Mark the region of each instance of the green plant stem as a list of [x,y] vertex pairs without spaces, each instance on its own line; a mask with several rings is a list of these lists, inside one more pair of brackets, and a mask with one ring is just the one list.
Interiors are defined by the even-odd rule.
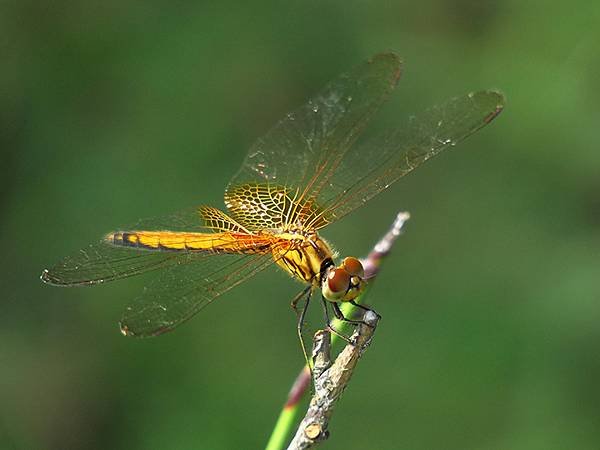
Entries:
[[295,424],[298,413],[298,404],[291,406],[286,405],[281,411],[268,442],[265,450],[280,450],[284,447]]

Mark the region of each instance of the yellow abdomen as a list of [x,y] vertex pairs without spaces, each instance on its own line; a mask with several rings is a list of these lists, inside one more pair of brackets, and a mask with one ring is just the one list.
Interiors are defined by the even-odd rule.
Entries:
[[190,251],[202,251],[218,253],[242,253],[246,254],[259,253],[269,253],[271,242],[263,237],[251,234],[230,232],[214,233],[206,233],[159,231],[131,231],[129,232],[117,232],[106,235],[105,241],[114,245],[141,248],[151,250]]

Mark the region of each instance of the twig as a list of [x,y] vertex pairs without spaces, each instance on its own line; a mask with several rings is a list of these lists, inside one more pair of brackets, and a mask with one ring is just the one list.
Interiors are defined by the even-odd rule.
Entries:
[[365,278],[370,280],[378,274],[382,260],[389,254],[396,240],[401,234],[404,225],[410,218],[410,214],[407,212],[400,212],[397,215],[392,225],[386,234],[380,239],[366,258],[362,260],[363,266],[365,270]]
[[339,354],[332,365],[331,362],[331,335],[329,331],[321,330],[315,334],[313,342],[313,360],[314,364],[313,375],[314,393],[307,412],[287,450],[302,450],[311,448],[328,437],[328,423],[337,402],[350,380],[359,359],[370,344],[380,317],[372,311],[367,311],[363,318],[364,324],[359,325],[350,340],[351,340]]
[[[289,435],[298,411],[299,403],[308,389],[311,379],[310,370],[305,365],[298,375],[291,388],[286,402],[279,416],[265,450],[279,450],[283,448],[288,435]],[[365,278],[369,280],[370,286],[380,269],[381,263],[390,252],[396,240],[400,235],[405,222],[410,218],[409,212],[399,212],[389,230],[376,244],[366,258],[361,260],[365,269]],[[347,304],[343,304],[342,309],[345,314],[349,312],[348,309],[351,305]],[[338,337],[334,335],[332,338],[333,342]],[[364,296],[364,293],[358,300],[360,301]],[[337,323],[337,327],[343,324]],[[360,327],[357,331],[360,333]]]

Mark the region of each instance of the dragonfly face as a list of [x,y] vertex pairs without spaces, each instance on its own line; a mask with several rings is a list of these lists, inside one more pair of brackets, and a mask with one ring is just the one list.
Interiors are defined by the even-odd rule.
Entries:
[[365,282],[364,278],[365,274],[362,264],[357,258],[351,257],[346,257],[339,267],[334,267],[332,263],[326,270],[321,285],[322,293],[324,298],[332,302],[340,302],[351,301],[358,297],[363,291],[365,286]]
[[411,119],[396,129],[367,142],[355,142],[380,105],[388,98],[400,77],[401,61],[395,53],[384,53],[337,77],[304,105],[287,115],[251,147],[240,169],[225,189],[226,212],[210,206],[195,207],[168,217],[146,220],[107,234],[104,238],[42,273],[42,281],[59,286],[92,285],[153,271],[159,274],[143,293],[126,308],[120,327],[126,335],[149,336],[172,330],[228,290],[266,268],[276,265],[313,289],[320,288],[324,298],[335,303],[354,300],[364,289],[364,272],[357,258],[346,258],[336,267],[331,247],[317,232],[357,208],[426,161],[485,126],[502,111],[504,100],[502,94],[492,91],[481,91],[454,98]]

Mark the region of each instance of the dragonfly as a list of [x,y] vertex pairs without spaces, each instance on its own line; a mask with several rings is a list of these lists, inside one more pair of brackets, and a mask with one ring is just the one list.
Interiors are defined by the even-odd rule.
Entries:
[[307,298],[298,323],[299,331],[311,296],[319,290],[325,307],[329,304],[338,318],[342,317],[339,305],[347,301],[361,307],[357,300],[367,283],[363,266],[358,258],[346,257],[336,264],[336,255],[328,241],[321,237],[321,230],[350,213],[431,158],[448,149],[488,124],[503,110],[505,99],[501,93],[493,90],[479,91],[456,97],[409,118],[396,128],[366,140],[358,140],[369,122],[397,85],[402,69],[402,61],[396,53],[380,53],[334,79],[304,104],[288,114],[251,146],[240,168],[225,189],[224,200],[226,210],[202,205],[165,217],[139,221],[134,226],[120,228],[41,273],[41,280],[54,286],[78,286],[95,285],[154,271],[154,277],[140,296],[127,306],[120,322],[121,332],[128,336],[147,337],[169,332],[189,319],[221,295],[269,267],[278,267],[305,285],[291,303],[295,308],[300,298]]

